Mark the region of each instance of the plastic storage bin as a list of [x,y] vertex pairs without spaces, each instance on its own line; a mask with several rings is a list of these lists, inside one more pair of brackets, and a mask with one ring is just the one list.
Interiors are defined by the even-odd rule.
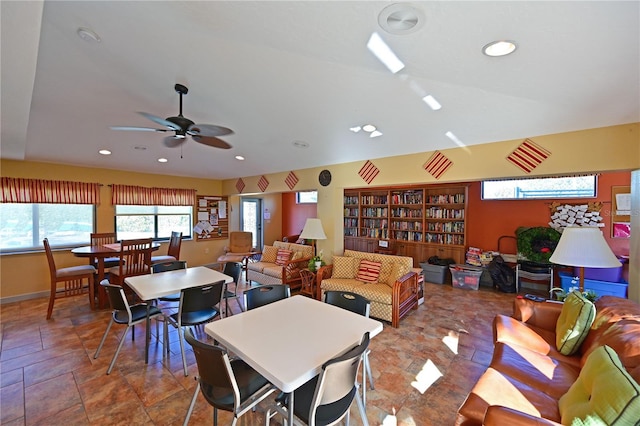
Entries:
[[443,266],[426,263],[419,263],[423,270],[424,282],[439,284],[451,283],[451,275],[448,266]]
[[[584,291],[593,290],[598,296],[609,295],[615,296],[623,298],[627,298],[628,283],[623,280],[616,282],[603,281],[584,278]],[[571,287],[579,287],[579,278],[572,276],[565,272],[560,272],[559,275],[562,289],[567,293]]]
[[466,265],[456,264],[449,267],[452,277],[452,284],[454,288],[458,288],[474,290],[478,290],[481,276],[483,272],[483,267],[477,267]]
[[[584,268],[584,275],[585,279],[589,279],[594,280],[610,282],[620,282],[622,277],[622,272],[623,266],[615,268]],[[573,272],[575,276],[579,276],[579,268],[575,267]],[[626,261],[626,259],[619,259],[623,265]]]

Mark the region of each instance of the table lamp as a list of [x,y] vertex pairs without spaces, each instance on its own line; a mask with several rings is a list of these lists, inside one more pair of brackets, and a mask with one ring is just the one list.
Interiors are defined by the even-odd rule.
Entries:
[[323,240],[327,238],[324,232],[320,219],[316,218],[308,218],[301,233],[299,237],[304,239],[308,239],[312,240],[312,243],[314,256],[316,255],[316,251],[315,240]]
[[560,239],[552,255],[549,260],[556,264],[579,267],[579,284],[580,292],[584,292],[584,268],[609,268],[620,267],[621,263],[614,254],[606,242],[602,233],[599,228],[593,227],[566,227],[563,232]]

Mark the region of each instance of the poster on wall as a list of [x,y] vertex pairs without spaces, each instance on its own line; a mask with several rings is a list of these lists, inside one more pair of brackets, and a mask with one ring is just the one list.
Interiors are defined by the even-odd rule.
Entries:
[[614,222],[613,225],[612,236],[615,238],[630,238],[631,228],[631,226],[629,222]]

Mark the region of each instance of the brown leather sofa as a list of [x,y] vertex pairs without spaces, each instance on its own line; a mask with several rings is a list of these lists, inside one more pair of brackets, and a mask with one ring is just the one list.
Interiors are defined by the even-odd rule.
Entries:
[[494,352],[490,366],[480,378],[458,411],[456,425],[559,425],[561,420],[557,402],[576,380],[588,356],[597,348],[603,345],[611,347],[619,356],[623,366],[635,381],[640,383],[640,305],[628,300],[612,296],[604,296],[596,301],[596,318],[578,353],[567,357],[556,350],[555,335],[556,323],[563,305],[556,302],[534,302],[524,299],[515,299],[513,316],[497,315],[494,320]]

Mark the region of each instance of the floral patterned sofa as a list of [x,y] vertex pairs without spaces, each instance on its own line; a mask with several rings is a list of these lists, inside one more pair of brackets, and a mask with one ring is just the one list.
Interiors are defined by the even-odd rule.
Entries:
[[285,242],[279,241],[275,241],[272,246],[264,246],[259,260],[254,262],[250,261],[247,265],[247,280],[256,282],[263,285],[276,284],[288,284],[293,289],[301,286],[300,270],[307,267],[309,261],[313,255],[313,246]]
[[387,255],[349,250],[345,250],[343,256],[333,256],[332,263],[319,269],[317,278],[323,295],[325,291],[349,291],[363,296],[371,301],[370,316],[390,322],[393,327],[398,327],[400,319],[412,309],[418,309],[418,289],[416,273],[411,271],[414,262],[411,257]]

